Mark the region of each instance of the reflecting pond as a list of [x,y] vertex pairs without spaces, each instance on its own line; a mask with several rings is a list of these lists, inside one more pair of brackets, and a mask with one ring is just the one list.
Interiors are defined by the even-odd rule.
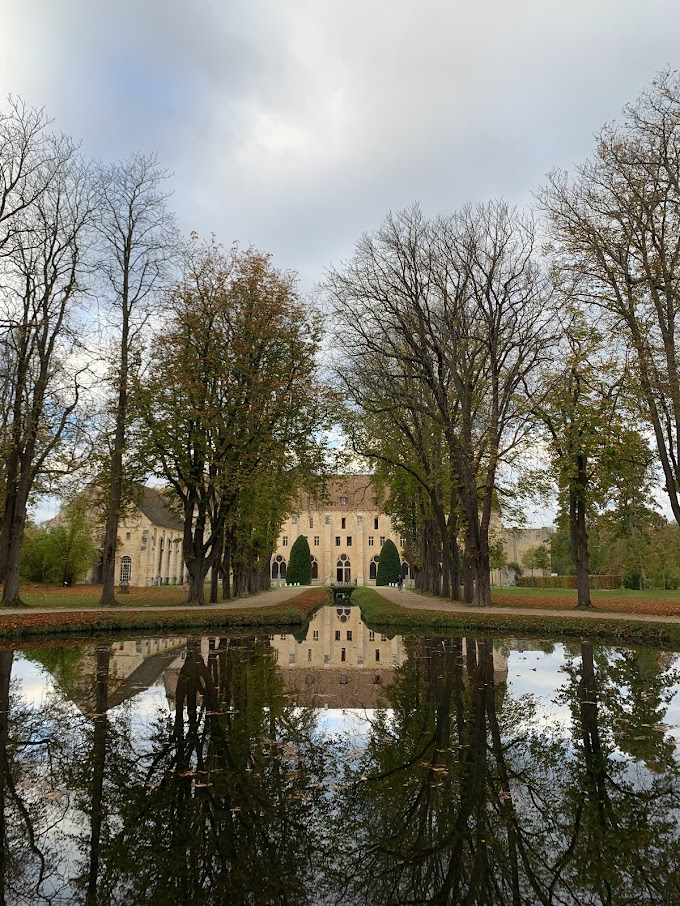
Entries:
[[487,637],[386,636],[362,624],[357,607],[328,607],[316,612],[304,641],[282,634],[113,639],[78,645],[51,644],[0,653],[0,818],[4,843],[0,857],[0,903],[169,904],[311,903],[366,904],[680,904],[679,776],[680,658],[665,650]]

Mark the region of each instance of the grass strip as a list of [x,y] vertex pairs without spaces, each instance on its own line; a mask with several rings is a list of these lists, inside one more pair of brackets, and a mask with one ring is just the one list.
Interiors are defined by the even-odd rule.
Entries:
[[38,614],[25,610],[0,615],[0,639],[7,640],[63,635],[91,636],[105,633],[144,630],[152,631],[180,629],[190,631],[206,628],[240,628],[249,627],[294,628],[294,634],[305,632],[311,616],[318,608],[331,601],[331,590],[323,587],[307,588],[286,602],[268,607],[246,607],[230,610],[205,610],[199,607],[176,608],[159,611],[121,611],[114,608],[104,613],[94,613],[87,610]]
[[353,590],[351,603],[360,607],[363,621],[371,628],[390,634],[417,631],[452,631],[466,633],[494,633],[521,637],[546,636],[621,642],[660,646],[672,650],[680,650],[680,625],[635,621],[634,616],[625,620],[569,617],[558,613],[553,616],[504,614],[496,612],[484,613],[447,612],[432,610],[415,610],[392,603],[372,588],[363,587]]

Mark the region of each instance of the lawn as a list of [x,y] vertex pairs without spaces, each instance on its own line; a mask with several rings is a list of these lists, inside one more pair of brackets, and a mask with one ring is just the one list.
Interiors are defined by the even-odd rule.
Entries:
[[[182,607],[183,599],[167,601],[168,588],[138,590],[140,595],[129,594],[130,604],[140,605],[133,610],[111,608],[105,611],[91,611],[96,599],[84,604],[70,603],[66,612],[56,609],[64,606],[61,588],[54,596],[46,592],[31,602],[34,606],[55,606],[54,612],[34,612],[30,606],[0,612],[0,639],[11,639],[59,634],[77,634],[81,636],[112,631],[181,629],[188,630],[212,627],[236,628],[245,627],[296,627],[302,632],[314,610],[331,601],[330,589],[323,587],[300,589],[299,594],[281,603],[263,607],[258,605],[255,599],[249,607],[247,598],[237,599],[244,607],[231,610],[218,610],[192,606]],[[145,592],[161,592],[167,595],[144,599]],[[152,605],[166,608],[152,611],[146,608]],[[175,589],[176,593],[182,594],[181,589]],[[46,605],[44,598],[53,603]]]
[[[361,587],[352,593],[352,604],[360,606],[363,620],[370,629],[379,630],[391,636],[396,633],[425,632],[432,634],[455,632],[465,635],[477,635],[490,633],[513,637],[569,638],[656,645],[680,651],[680,625],[636,621],[632,613],[630,619],[613,620],[592,618],[585,620],[571,614],[570,610],[556,601],[554,615],[530,614],[515,614],[492,608],[487,612],[437,610],[438,599],[423,595],[423,603],[430,602],[432,609],[410,609],[391,602],[373,588]],[[536,602],[534,606],[544,606]]]
[[[625,589],[615,590],[591,590],[591,599],[596,609],[605,612],[666,616],[680,616],[680,591],[666,591],[655,589],[641,591]],[[577,600],[576,591],[572,589],[543,589],[505,586],[492,588],[492,603],[499,607],[531,607],[564,610],[574,608]]]

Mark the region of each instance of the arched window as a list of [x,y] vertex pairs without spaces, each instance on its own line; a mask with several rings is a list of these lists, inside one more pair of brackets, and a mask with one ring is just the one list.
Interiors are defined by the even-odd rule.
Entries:
[[312,580],[318,579],[318,571],[319,573],[318,564],[316,558],[312,558]]
[[274,559],[272,563],[271,575],[272,579],[276,580],[280,578],[282,579],[286,578],[286,563],[281,555],[277,555]]
[[342,554],[337,563],[337,581],[341,583],[349,583],[351,580],[351,564],[346,554]]
[[128,556],[124,556],[121,561],[120,566],[120,585],[129,585],[131,581],[132,569],[132,559]]
[[369,579],[374,580],[377,578],[377,571],[379,560],[379,556],[375,556],[370,562],[369,567]]
[[401,568],[402,578],[405,579],[414,579],[414,575],[409,563],[403,560]]

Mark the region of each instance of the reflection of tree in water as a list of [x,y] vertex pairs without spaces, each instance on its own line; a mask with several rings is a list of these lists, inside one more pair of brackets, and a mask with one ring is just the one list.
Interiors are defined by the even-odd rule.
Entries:
[[48,902],[61,885],[57,874],[58,854],[55,839],[49,840],[49,827],[63,817],[64,809],[58,798],[59,780],[52,770],[52,759],[58,747],[58,735],[39,708],[23,703],[12,682],[13,652],[2,650],[0,657],[0,905]]
[[597,701],[598,691],[590,647],[585,645],[580,667],[572,668],[569,691],[575,714],[573,742],[536,724],[536,707],[529,697],[515,701],[494,678],[492,643],[488,640],[468,641],[465,657],[460,639],[423,639],[409,643],[409,659],[397,672],[389,694],[395,713],[375,720],[367,750],[356,768],[347,771],[346,799],[337,817],[336,832],[349,831],[338,881],[342,902],[379,904],[416,903],[514,904],[659,903],[680,902],[680,892],[675,876],[678,835],[673,810],[678,807],[676,769],[660,776],[645,772],[644,782],[623,760],[612,758],[612,748],[605,743]]
[[[680,803],[679,768],[672,756],[674,747],[658,725],[665,713],[664,704],[670,700],[670,685],[677,680],[665,656],[652,652],[615,652],[604,649],[596,653],[591,644],[580,645],[580,658],[570,660],[564,669],[569,679],[561,691],[561,699],[570,704],[573,721],[573,744],[565,756],[563,786],[563,812],[570,816],[569,847],[564,873],[565,882],[584,902],[607,903],[653,903],[666,904],[680,902],[677,849],[680,842],[676,812]],[[637,763],[620,753],[641,759]],[[651,669],[650,658],[656,662],[656,669]],[[642,761],[653,770],[645,770]]]
[[106,869],[115,880],[119,902],[226,903],[304,902],[313,876],[312,855],[319,845],[323,797],[316,795],[316,808],[311,808],[314,790],[322,778],[323,750],[314,738],[314,716],[288,707],[273,660],[266,651],[267,642],[228,640],[211,641],[207,663],[201,654],[200,640],[190,640],[177,682],[174,718],[159,723],[152,740],[152,751],[128,785],[126,802],[121,803],[121,830],[111,842]]

